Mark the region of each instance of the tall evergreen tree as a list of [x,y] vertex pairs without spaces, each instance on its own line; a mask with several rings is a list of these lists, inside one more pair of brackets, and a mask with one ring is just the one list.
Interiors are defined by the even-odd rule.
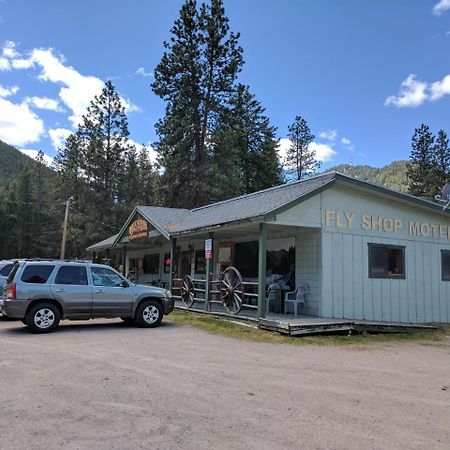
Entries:
[[439,131],[435,141],[435,144],[433,148],[433,154],[432,158],[434,169],[435,174],[434,179],[434,183],[435,194],[437,194],[448,181],[449,183],[450,171],[450,155],[449,142],[447,135],[445,131],[441,129]]
[[278,143],[276,136],[276,128],[271,125],[263,107],[249,91],[248,86],[239,84],[230,102],[230,108],[223,112],[217,129],[212,138],[214,145],[214,163],[211,169],[216,173],[215,180],[216,192],[212,200],[219,200],[245,193],[249,193],[277,185],[283,182],[277,151]]
[[288,137],[290,141],[290,145],[286,155],[286,165],[290,171],[294,173],[297,180],[301,180],[306,176],[314,173],[320,168],[321,164],[316,158],[315,150],[313,150],[310,146],[315,137],[312,133],[305,119],[300,116],[296,116],[294,123],[288,127]]
[[65,147],[58,152],[55,163],[61,182],[59,189],[59,206],[71,196],[75,197],[70,209],[67,254],[73,256],[83,256],[87,245],[110,235],[118,231],[129,213],[133,205],[126,203],[129,201],[128,176],[134,177],[131,168],[134,164],[128,161],[129,153],[134,160],[137,151],[128,142],[128,123],[123,104],[112,83],[108,80],[100,95],[93,99],[77,131],[66,140]]
[[412,138],[411,147],[410,161],[408,165],[407,172],[409,183],[409,193],[416,196],[432,200],[435,194],[435,168],[433,164],[433,152],[435,139],[428,126],[423,124],[418,128],[416,128]]
[[161,60],[155,70],[155,80],[152,85],[152,90],[166,102],[166,116],[156,126],[159,140],[155,147],[159,155],[159,163],[164,169],[161,185],[163,202],[172,206],[196,206],[207,202],[210,197],[210,191],[214,183],[214,174],[209,170],[212,149],[210,136],[216,127],[217,119],[226,107],[235,89],[235,81],[243,63],[241,48],[238,44],[239,35],[229,31],[228,19],[225,15],[222,0],[211,0],[210,5],[202,4],[198,10],[196,0],[187,0],[180,10],[180,15],[171,30],[172,36],[170,42],[164,42],[165,51]]
[[123,178],[126,154],[129,149],[128,138],[129,134],[127,118],[125,112],[125,108],[111,81],[107,81],[100,95],[94,98],[83,117],[83,121],[78,130],[79,135],[82,141],[81,151],[84,174],[91,187],[106,200],[117,201],[119,196],[120,182]]

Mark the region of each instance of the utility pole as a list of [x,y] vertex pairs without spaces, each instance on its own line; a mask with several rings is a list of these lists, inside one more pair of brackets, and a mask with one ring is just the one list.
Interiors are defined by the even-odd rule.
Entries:
[[70,201],[74,199],[72,195],[65,203],[66,207],[65,208],[65,214],[63,228],[63,232],[61,250],[61,254],[60,259],[63,260],[65,259],[65,250],[67,234],[68,220],[69,209],[70,205]]

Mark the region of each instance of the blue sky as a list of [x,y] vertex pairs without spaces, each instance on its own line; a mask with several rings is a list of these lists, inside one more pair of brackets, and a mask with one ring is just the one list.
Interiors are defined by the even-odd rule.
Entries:
[[[381,166],[394,160],[409,158],[411,133],[424,121],[436,133],[441,127],[450,133],[450,0],[381,0],[373,1],[339,0],[223,0],[232,31],[239,31],[246,63],[239,79],[248,85],[265,108],[281,139],[281,152],[286,146],[287,127],[298,114],[306,119],[316,137],[315,148],[326,167],[340,163],[367,164]],[[162,54],[162,42],[170,37],[169,31],[179,11],[182,0],[63,0],[0,0],[0,138],[22,149],[41,150],[54,157],[56,147],[73,129],[89,101],[107,79],[111,78],[127,105],[131,139],[137,143],[150,143],[156,139],[154,124],[164,113],[164,104],[150,91],[151,75]]]

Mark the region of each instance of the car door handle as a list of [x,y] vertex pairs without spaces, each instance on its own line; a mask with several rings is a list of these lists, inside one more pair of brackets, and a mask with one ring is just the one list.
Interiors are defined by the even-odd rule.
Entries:
[[93,292],[98,293],[102,293],[105,291],[102,289],[97,289]]
[[56,292],[60,293],[61,292],[65,292],[65,290],[61,288],[57,289],[56,288]]

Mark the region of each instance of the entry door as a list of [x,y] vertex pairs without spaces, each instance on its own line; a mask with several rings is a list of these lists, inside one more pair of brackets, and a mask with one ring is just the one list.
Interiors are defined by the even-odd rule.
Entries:
[[131,312],[133,297],[133,290],[130,284],[123,279],[119,274],[110,268],[98,267],[91,267],[93,283],[93,292],[92,317],[109,317],[126,316]]
[[179,266],[179,278],[183,278],[186,275],[191,275],[191,264],[192,252],[188,251],[182,251],[180,255],[179,263],[178,268]]

